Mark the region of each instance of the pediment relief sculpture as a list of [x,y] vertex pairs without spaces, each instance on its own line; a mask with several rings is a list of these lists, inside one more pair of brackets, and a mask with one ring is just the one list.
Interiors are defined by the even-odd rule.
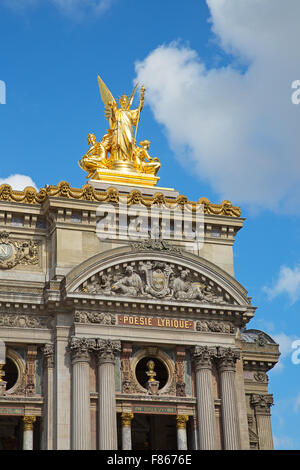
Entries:
[[155,261],[141,261],[136,263],[118,265],[100,272],[83,283],[77,290],[82,293],[112,296],[124,296],[137,298],[164,299],[178,301],[184,301],[219,304],[236,304],[235,300],[223,289],[214,282],[202,274],[185,267],[165,262]]

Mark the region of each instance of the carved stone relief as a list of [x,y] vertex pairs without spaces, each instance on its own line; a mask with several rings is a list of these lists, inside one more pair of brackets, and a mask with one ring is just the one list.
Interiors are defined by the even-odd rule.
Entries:
[[105,325],[115,325],[116,323],[116,316],[112,314],[107,313],[103,313],[84,311],[76,311],[74,317],[74,321],[77,323],[82,323],[84,324],[93,323]]
[[10,236],[9,232],[2,232],[0,235],[0,269],[11,269],[19,264],[24,265],[35,265],[39,263],[38,248],[38,243],[32,240],[26,241],[13,241],[9,240]]
[[236,331],[234,325],[230,322],[208,321],[197,321],[196,324],[196,329],[197,331],[206,332],[223,333],[232,334]]
[[155,261],[125,263],[112,267],[93,276],[79,287],[77,291],[92,294],[97,294],[113,296],[117,295],[120,296],[138,297],[174,300],[218,304],[236,304],[232,297],[215,283],[206,277],[196,272],[178,265],[165,262]]

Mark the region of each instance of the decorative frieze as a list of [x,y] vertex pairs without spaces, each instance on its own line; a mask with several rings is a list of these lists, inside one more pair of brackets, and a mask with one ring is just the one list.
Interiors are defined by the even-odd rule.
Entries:
[[231,322],[213,321],[200,320],[196,322],[196,331],[207,332],[221,333],[230,334],[234,334],[235,332],[235,328],[234,326]]
[[[33,187],[28,187],[21,191],[13,190],[10,185],[4,184],[0,186],[0,201],[13,202],[20,202],[28,204],[41,204],[49,197],[61,197],[69,199],[92,201],[108,203],[118,203],[120,198],[118,190],[114,188],[109,188],[104,192],[95,190],[93,186],[89,184],[85,184],[82,188],[72,188],[68,182],[62,181],[57,186],[49,185],[45,189],[41,189],[37,192]],[[161,207],[162,205],[170,209],[187,205],[194,208],[198,205],[202,205],[204,210],[204,214],[213,215],[218,215],[234,217],[240,217],[241,213],[240,207],[233,206],[230,201],[225,200],[220,204],[213,204],[206,198],[202,198],[197,202],[189,201],[187,197],[183,195],[179,195],[175,200],[165,197],[162,193],[157,193],[153,196],[143,196],[139,190],[133,190],[127,197],[127,205],[139,204],[149,208],[153,206]]]
[[39,263],[38,247],[38,243],[33,241],[34,240],[24,241],[10,240],[10,233],[3,231],[5,232],[0,233],[0,269],[11,269],[17,265],[35,265]]
[[108,313],[88,311],[76,311],[74,316],[74,320],[76,323],[80,323],[87,324],[92,323],[104,325],[115,325],[116,323],[116,315],[115,315]]
[[0,313],[0,327],[5,327],[28,328],[51,328],[52,317],[46,316],[25,315],[15,314],[4,314]]

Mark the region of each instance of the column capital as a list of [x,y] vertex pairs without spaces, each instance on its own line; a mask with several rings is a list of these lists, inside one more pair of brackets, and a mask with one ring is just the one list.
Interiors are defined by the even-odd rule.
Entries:
[[196,366],[196,370],[203,369],[211,369],[212,365],[212,361],[213,359],[216,355],[217,351],[215,347],[201,346],[195,346],[193,350],[192,349],[192,353]]
[[93,349],[95,351],[97,359],[97,364],[100,365],[103,363],[115,363],[115,359],[117,354],[122,351],[121,350],[121,342],[120,340],[98,339],[97,339]]
[[96,343],[95,339],[87,338],[81,338],[75,337],[73,336],[70,341],[69,344],[69,348],[71,352],[72,363],[73,362],[78,362],[76,361],[84,362],[88,362],[90,359],[90,354],[89,354],[94,348]]
[[224,347],[219,347],[217,353],[216,359],[217,361],[218,367],[221,372],[226,371],[230,371],[234,372],[235,370],[236,361],[240,358],[240,350],[236,348]]
[[131,422],[134,417],[134,414],[131,412],[122,412],[121,417],[122,423],[122,427],[129,427],[131,426]]
[[31,431],[33,430],[33,426],[36,420],[36,417],[34,416],[25,416],[23,417],[24,427],[24,431]]
[[45,364],[47,368],[53,368],[54,366],[54,345],[52,344],[45,344],[45,345],[42,350],[44,357]]
[[250,403],[255,410],[256,414],[263,414],[267,415],[270,414],[270,408],[273,404],[273,395],[271,394],[252,394],[250,399]]
[[177,429],[186,429],[186,424],[189,419],[189,416],[187,415],[177,415],[176,418]]

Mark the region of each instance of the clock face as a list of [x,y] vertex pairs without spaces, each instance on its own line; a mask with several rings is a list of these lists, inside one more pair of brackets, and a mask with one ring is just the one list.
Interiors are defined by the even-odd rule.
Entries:
[[13,249],[11,245],[4,243],[0,243],[0,261],[4,261],[8,259],[12,256],[13,252]]

